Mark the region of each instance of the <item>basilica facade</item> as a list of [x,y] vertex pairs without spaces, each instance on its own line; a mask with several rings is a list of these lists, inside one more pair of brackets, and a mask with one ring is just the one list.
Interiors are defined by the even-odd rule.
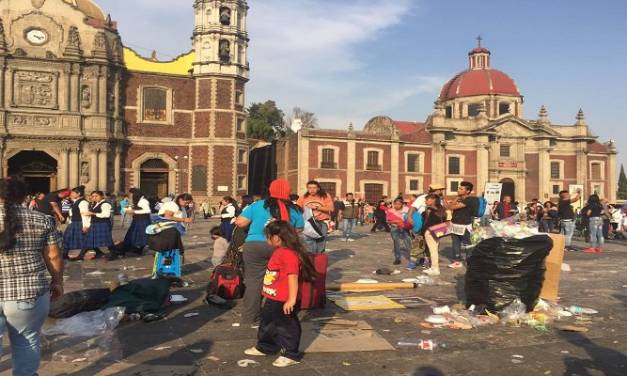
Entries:
[[0,0],[0,174],[22,176],[34,191],[47,191],[84,184],[90,190],[120,193],[139,186],[150,196],[163,196],[169,193],[187,191],[198,197],[215,197],[240,194],[247,190],[248,145],[246,138],[245,90],[249,69],[247,58],[248,39],[246,21],[248,6],[245,0],[196,0],[188,5],[194,7],[194,24],[189,51],[170,61],[159,61],[156,56],[145,57],[126,47],[114,21],[93,0]]
[[491,52],[480,45],[468,53],[468,68],[456,75],[444,85],[436,101],[433,113],[422,123],[393,120],[386,116],[378,116],[367,122],[362,130],[354,129],[352,124],[345,130],[317,129],[304,129],[294,135],[279,142],[277,153],[278,175],[288,179],[299,192],[305,192],[308,179],[316,179],[333,195],[342,196],[350,191],[372,202],[382,197],[425,192],[431,183],[444,184],[449,195],[454,195],[460,182],[466,180],[474,183],[478,194],[482,193],[487,182],[502,183],[503,193],[522,201],[554,199],[561,190],[580,185],[586,195],[595,192],[611,201],[615,200],[616,186],[616,149],[612,142],[600,143],[589,128],[583,111],[574,112],[574,124],[562,125],[551,122],[546,108],[541,107],[537,119],[523,119],[524,99],[513,79],[503,72],[491,67]]

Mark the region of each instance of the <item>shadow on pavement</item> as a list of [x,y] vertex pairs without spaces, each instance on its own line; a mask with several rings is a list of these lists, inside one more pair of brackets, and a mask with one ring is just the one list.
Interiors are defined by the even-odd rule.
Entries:
[[444,373],[438,369],[434,367],[428,366],[422,366],[414,371],[413,376],[444,376]]
[[583,359],[573,356],[564,357],[565,375],[585,375],[596,374],[596,372],[589,372],[592,370],[601,372],[606,375],[624,375],[627,362],[627,357],[623,354],[615,350],[595,344],[592,340],[580,333],[558,332],[559,335],[572,344],[585,350],[591,359]]

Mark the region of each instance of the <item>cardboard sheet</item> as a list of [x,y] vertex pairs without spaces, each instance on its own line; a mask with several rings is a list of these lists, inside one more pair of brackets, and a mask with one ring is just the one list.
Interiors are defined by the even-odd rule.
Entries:
[[543,299],[550,301],[556,301],[558,297],[561,271],[561,267],[563,262],[565,242],[564,236],[559,234],[549,234],[553,241],[553,247],[550,253],[547,257],[545,261],[546,266],[545,279],[540,296]]
[[354,352],[394,350],[393,346],[373,329],[369,324],[364,321],[352,321],[337,319],[325,321],[308,321],[302,323],[301,351],[306,353],[341,352]]
[[376,296],[341,296],[329,297],[334,303],[343,309],[349,311],[376,310],[399,309],[404,309],[404,306],[393,301],[393,300],[382,295],[378,295]]

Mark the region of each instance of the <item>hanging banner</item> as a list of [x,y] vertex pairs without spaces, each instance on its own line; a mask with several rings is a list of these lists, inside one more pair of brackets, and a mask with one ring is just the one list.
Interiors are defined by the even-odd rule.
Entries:
[[503,184],[501,183],[491,183],[489,182],[485,184],[484,196],[488,204],[492,204],[495,202],[499,202],[501,199],[502,188]]
[[580,191],[579,200],[573,203],[572,205],[575,210],[578,211],[583,208],[585,200],[584,193],[584,186],[582,185],[569,185],[569,190],[571,197],[572,197],[577,194],[578,189]]

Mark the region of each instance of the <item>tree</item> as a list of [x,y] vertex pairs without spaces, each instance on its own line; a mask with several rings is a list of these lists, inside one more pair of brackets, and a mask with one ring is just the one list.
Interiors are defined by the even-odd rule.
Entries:
[[299,107],[294,107],[292,111],[292,115],[286,120],[287,126],[289,127],[295,119],[300,119],[302,124],[302,128],[318,128],[318,120],[315,114],[302,109]]
[[625,173],[624,167],[625,166],[621,165],[621,170],[618,183],[618,187],[617,198],[622,200],[626,200],[627,198],[627,177]]
[[263,103],[252,103],[248,109],[248,137],[269,141],[271,141],[277,137],[281,137],[286,134],[286,128],[283,120],[284,116],[283,111],[279,109],[274,101],[270,100]]

